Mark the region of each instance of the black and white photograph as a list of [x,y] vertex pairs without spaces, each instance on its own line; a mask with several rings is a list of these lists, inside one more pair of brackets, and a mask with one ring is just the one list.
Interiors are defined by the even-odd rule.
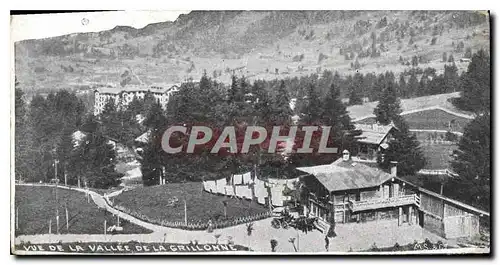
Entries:
[[492,145],[491,98],[492,16],[489,10],[189,10],[181,11],[165,10],[131,11],[11,12],[10,17],[11,59],[10,246],[12,255],[321,255],[457,255],[490,256],[492,241]]

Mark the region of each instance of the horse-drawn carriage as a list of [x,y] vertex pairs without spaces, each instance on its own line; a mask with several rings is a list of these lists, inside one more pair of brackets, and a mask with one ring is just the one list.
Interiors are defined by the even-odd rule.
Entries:
[[290,227],[306,232],[307,231],[312,231],[312,229],[316,228],[316,223],[318,219],[317,217],[309,218],[311,217],[302,216],[297,213],[293,214],[286,210],[282,210],[284,211],[274,213],[275,217],[271,222],[271,227],[278,229],[280,228],[287,229]]

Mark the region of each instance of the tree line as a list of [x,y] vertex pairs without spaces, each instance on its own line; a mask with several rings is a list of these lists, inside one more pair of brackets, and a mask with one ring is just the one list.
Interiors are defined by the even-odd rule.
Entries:
[[[85,181],[92,187],[106,188],[118,184],[121,174],[116,173],[117,153],[112,141],[127,147],[135,147],[134,139],[146,131],[151,131],[149,143],[144,146],[140,159],[144,185],[153,185],[159,182],[160,177],[172,182],[195,181],[205,178],[217,178],[240,171],[257,170],[278,176],[291,175],[295,167],[328,163],[338,158],[342,149],[354,150],[355,138],[361,133],[355,130],[342,99],[342,89],[349,78],[341,78],[339,74],[326,71],[322,77],[306,76],[301,78],[251,82],[245,78],[233,76],[231,84],[227,87],[204,74],[198,83],[191,80],[181,84],[180,90],[171,97],[165,111],[149,92],[144,99],[135,99],[126,106],[107,103],[102,114],[98,118],[89,113],[81,99],[73,93],[62,90],[44,97],[36,95],[27,104],[20,88],[16,85],[15,102],[16,123],[15,142],[16,178],[28,181],[48,181],[53,178],[67,179],[70,185]],[[282,135],[287,133],[291,125],[296,122],[301,126],[331,126],[328,146],[340,148],[339,154],[306,154],[277,152],[272,154],[263,151],[265,144],[252,146],[249,153],[230,155],[222,150],[217,154],[210,154],[209,144],[197,146],[194,153],[166,154],[161,147],[162,134],[168,126],[181,125],[190,128],[196,125],[210,126],[215,132],[221,132],[225,126],[234,126],[239,149],[247,126],[257,125],[269,129],[273,126],[282,126]],[[463,181],[457,181],[457,191],[463,191],[461,196],[474,185],[477,190],[475,194],[485,200],[485,190],[489,181],[489,138],[483,139],[489,129],[489,55],[483,51],[474,54],[467,71],[462,76],[471,86],[462,86],[462,92],[457,104],[476,112],[479,117],[468,126],[461,140],[453,167]],[[410,133],[408,126],[400,114],[400,85],[390,71],[376,78],[378,87],[363,87],[367,75],[358,74],[352,77],[350,94],[360,91],[377,91],[378,107],[373,111],[379,124],[394,124],[398,129],[388,150],[382,152],[378,162],[383,167],[387,167],[387,161],[398,160],[398,175],[413,175],[426,164],[415,136]],[[189,139],[189,135],[174,134],[170,141],[178,145],[185,144]],[[84,133],[83,139],[76,145],[73,134],[78,130]],[[313,137],[311,148],[318,149],[318,137]],[[426,69],[421,74],[432,76],[433,71]],[[292,96],[297,99],[294,109],[290,104]],[[480,152],[485,156],[471,155],[471,150],[476,154]],[[303,139],[299,132],[297,139]]]

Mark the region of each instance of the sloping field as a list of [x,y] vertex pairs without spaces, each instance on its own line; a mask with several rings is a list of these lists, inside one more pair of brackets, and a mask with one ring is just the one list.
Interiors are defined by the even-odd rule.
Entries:
[[424,169],[433,170],[441,170],[449,168],[450,166],[449,162],[453,159],[451,155],[452,153],[457,147],[456,145],[444,144],[435,144],[431,145],[422,145],[421,148],[423,153],[427,160],[427,163]]
[[[412,130],[438,130],[442,131],[463,132],[465,127],[471,120],[466,118],[454,115],[440,109],[429,109],[402,115]],[[360,123],[372,124],[376,122],[374,117],[370,117],[357,121]]]
[[114,198],[114,204],[128,209],[133,216],[134,212],[145,216],[149,219],[173,222],[184,222],[184,200],[186,200],[187,218],[189,223],[206,222],[209,220],[224,220],[224,202],[227,202],[227,219],[231,220],[236,218],[254,215],[267,212],[267,208],[254,202],[208,193],[203,191],[202,183],[196,182],[190,182],[188,183],[172,183],[164,185],[147,187],[139,187],[129,191],[125,191]]
[[[417,112],[428,110],[438,109],[444,112],[466,119],[473,119],[471,113],[459,110],[449,101],[449,99],[459,97],[459,92],[453,92],[455,93],[450,93],[406,99],[401,100],[402,115],[405,115]],[[360,121],[374,116],[373,111],[378,104],[378,101],[375,101],[360,105],[349,106],[347,109],[351,118],[355,121]]]
[[[74,234],[104,234],[104,221],[105,219],[108,227],[117,224],[117,219],[110,213],[97,207],[92,200],[88,203],[85,194],[81,192],[62,189],[58,189],[57,194],[58,200],[55,199],[55,187],[42,187],[16,186],[15,195],[15,206],[18,210],[18,215],[19,229],[16,230],[16,235],[27,234],[47,234],[49,231],[49,220],[51,220],[51,233],[56,233],[57,229],[56,218],[56,208],[59,208],[59,232],[63,234],[69,233]],[[152,232],[148,230],[130,223],[125,220],[120,220],[120,224],[123,228],[122,233],[130,234],[147,233]],[[68,208],[68,217],[69,229],[66,229],[66,218],[65,209]]]
[[432,130],[447,130],[454,131],[463,132],[465,127],[471,120],[466,118],[454,115],[439,109],[432,110],[426,110],[412,113],[404,115],[403,116],[408,123],[411,129]]

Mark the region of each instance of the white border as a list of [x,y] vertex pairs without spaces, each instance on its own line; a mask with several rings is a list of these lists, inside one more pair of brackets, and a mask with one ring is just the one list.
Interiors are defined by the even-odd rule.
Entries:
[[[409,10],[430,9],[492,10],[494,16],[500,14],[499,1],[486,1],[482,0],[468,1],[436,1],[432,0],[406,1],[368,1],[321,1],[317,0],[299,1],[281,1],[255,0],[246,2],[236,1],[223,1],[219,0],[205,1],[200,0],[194,1],[189,0],[179,1],[166,1],[159,5],[160,1],[148,0],[135,1],[99,0],[73,1],[34,1],[24,1],[6,1],[1,3],[11,9],[105,9],[110,10],[122,9],[151,10],[155,9],[186,10],[194,9],[198,10],[209,9],[213,10],[230,9],[249,10],[267,9],[284,10],[317,9],[363,9],[367,10],[382,9],[405,9]],[[9,127],[10,119],[10,107],[13,100],[10,91],[10,61],[9,56],[4,56],[2,67],[3,73],[3,90],[4,96],[0,97],[0,118],[2,122],[0,142],[0,148],[2,152],[0,159],[3,181],[9,183],[7,178],[10,174],[10,149],[10,131]],[[10,207],[9,185],[4,185],[2,195],[2,226],[3,237],[1,249],[3,254],[9,254],[10,244],[7,240],[10,235],[10,225],[7,218]],[[9,35],[10,31],[9,14],[5,9],[3,19],[4,23],[2,28],[4,39],[2,46],[4,54],[10,53]],[[470,259],[462,259],[444,260],[440,259],[433,262],[456,263],[471,263]],[[64,260],[52,260],[48,259],[38,260],[29,260],[29,262],[48,263],[65,262]],[[420,260],[408,260],[394,259],[389,262],[420,262]],[[361,261],[348,260],[352,262],[357,263],[366,261],[371,262],[380,262],[379,260],[365,259]],[[343,262],[339,260],[315,260],[319,262]],[[488,262],[488,260],[473,260],[474,264]],[[139,260],[129,259],[127,260],[119,260],[118,262],[135,262]],[[297,260],[289,259],[285,262],[304,262],[304,260]],[[499,69],[494,67],[494,75],[499,76]],[[495,40],[493,49],[498,50],[498,41]],[[493,36],[498,36],[497,27],[493,27],[494,31]],[[500,159],[497,155],[494,164],[499,165]],[[500,93],[496,92],[495,101],[499,101]],[[498,190],[498,184],[500,180],[496,180],[494,190]],[[247,263],[247,260],[239,259],[238,263]],[[165,260],[149,260],[158,262],[165,264]],[[226,259],[214,262],[233,262]],[[260,263],[267,263],[267,260],[255,260]],[[114,263],[118,260],[106,260],[107,263]],[[8,260],[8,264],[15,261],[12,257]],[[498,206],[495,206],[495,212],[498,212]],[[498,16],[495,20],[498,27]],[[75,259],[70,262],[80,262]],[[497,140],[496,148],[500,145]],[[494,133],[498,136],[498,130]],[[386,258],[383,262],[388,262]],[[494,246],[499,245],[495,242]]]

